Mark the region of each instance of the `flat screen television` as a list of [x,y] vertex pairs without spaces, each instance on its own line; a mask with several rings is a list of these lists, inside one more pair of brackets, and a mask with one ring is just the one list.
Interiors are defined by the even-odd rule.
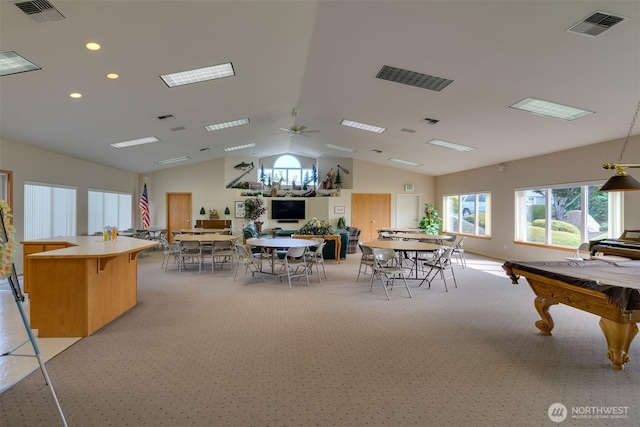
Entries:
[[305,219],[305,200],[288,200],[272,200],[271,211],[271,218],[277,220],[301,220]]

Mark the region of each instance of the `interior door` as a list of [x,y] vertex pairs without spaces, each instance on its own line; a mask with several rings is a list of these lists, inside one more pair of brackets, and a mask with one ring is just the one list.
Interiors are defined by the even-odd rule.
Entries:
[[391,225],[391,194],[359,193],[353,193],[351,199],[351,205],[352,215],[351,222],[354,227],[361,229],[360,241],[371,241],[378,237],[377,228],[383,227]]
[[193,228],[194,224],[191,223],[192,213],[192,193],[167,193],[167,216],[168,240],[173,243],[173,236],[172,231],[177,231],[181,229],[188,229]]

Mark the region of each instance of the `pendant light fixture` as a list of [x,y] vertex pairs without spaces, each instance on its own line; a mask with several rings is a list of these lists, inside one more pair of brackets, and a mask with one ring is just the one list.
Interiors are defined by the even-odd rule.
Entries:
[[637,117],[640,110],[640,101],[639,101],[626,138],[623,145],[620,155],[616,163],[606,163],[601,166],[605,169],[615,170],[615,175],[608,180],[600,189],[599,191],[607,192],[626,191],[635,191],[640,190],[640,183],[626,172],[625,168],[640,168],[640,164],[622,164],[622,159],[630,138]]

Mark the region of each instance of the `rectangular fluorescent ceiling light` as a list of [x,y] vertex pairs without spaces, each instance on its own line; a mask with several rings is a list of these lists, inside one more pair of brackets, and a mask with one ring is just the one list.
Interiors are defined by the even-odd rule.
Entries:
[[247,144],[231,147],[224,148],[224,151],[227,152],[239,150],[248,148],[255,147],[256,145],[256,143],[250,143],[248,144]]
[[362,123],[357,122],[348,120],[342,120],[341,125],[342,125],[355,128],[373,132],[378,133],[382,133],[387,129],[385,128],[379,127]]
[[436,146],[452,149],[458,151],[465,152],[474,150],[477,148],[473,147],[464,145],[453,143],[446,141],[434,139],[427,142],[429,144]]
[[247,118],[242,118],[244,119],[235,120],[227,122],[209,125],[205,126],[206,131],[212,131],[224,129],[249,124],[249,119]]
[[223,64],[175,73],[160,76],[167,85],[169,87],[174,87],[194,83],[217,79],[235,75],[232,63]]
[[181,157],[174,158],[163,160],[153,162],[159,165],[163,165],[178,162],[188,160],[191,158],[188,156],[183,156]]
[[331,148],[337,150],[353,153],[353,152],[357,152],[357,150],[352,148],[339,146],[337,145],[329,144],[324,145],[328,148]]
[[413,162],[405,160],[394,158],[390,158],[387,160],[402,164],[417,167],[422,166],[424,165]]
[[15,74],[36,70],[40,70],[42,68],[29,61],[15,52],[10,50],[0,52],[0,76]]
[[381,69],[377,74],[376,78],[382,79],[407,85],[436,91],[440,91],[453,82],[453,80],[434,76],[385,65]]
[[510,106],[512,108],[518,109],[540,115],[568,121],[574,120],[594,113],[594,112],[546,101],[533,98],[527,98]]
[[153,136],[152,137],[148,137],[132,140],[110,144],[112,147],[117,148],[122,148],[145,144],[152,143],[160,141],[157,137]]

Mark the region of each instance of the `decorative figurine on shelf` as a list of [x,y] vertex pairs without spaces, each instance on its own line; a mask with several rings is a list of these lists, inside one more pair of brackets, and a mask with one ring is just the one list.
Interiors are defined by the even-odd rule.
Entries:
[[322,182],[322,189],[332,189],[333,187],[333,168],[331,168],[327,173],[324,180]]
[[340,168],[338,164],[338,168],[336,173],[335,180],[336,188],[339,190],[341,187],[341,182]]
[[262,189],[264,189],[265,183],[267,181],[267,177],[265,173],[264,166],[265,165],[261,165],[260,176],[260,181],[262,185]]
[[315,164],[312,165],[311,176],[311,181],[313,184],[314,189],[315,191],[315,187],[318,180],[318,176],[317,171]]

